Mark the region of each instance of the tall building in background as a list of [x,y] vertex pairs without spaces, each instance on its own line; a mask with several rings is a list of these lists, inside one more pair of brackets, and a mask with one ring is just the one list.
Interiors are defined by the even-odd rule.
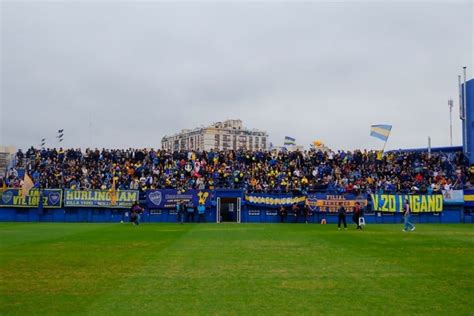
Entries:
[[203,150],[207,151],[214,150],[236,150],[240,149],[249,150],[268,150],[267,144],[268,136],[267,132],[254,129],[250,130],[243,127],[242,120],[229,120],[215,123],[207,127],[203,127],[192,129],[184,129],[179,133],[169,136],[162,137],[162,149],[171,151],[188,150]]
[[11,163],[15,156],[16,152],[16,148],[12,146],[0,146],[0,177],[4,176],[7,172],[9,167],[10,167]]

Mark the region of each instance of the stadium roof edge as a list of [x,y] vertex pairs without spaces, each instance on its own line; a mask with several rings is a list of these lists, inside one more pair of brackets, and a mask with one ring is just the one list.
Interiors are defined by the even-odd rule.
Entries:
[[[446,147],[435,147],[431,148],[431,152],[453,152],[462,151],[463,146],[448,146]],[[386,153],[405,152],[428,152],[428,147],[422,147],[424,148],[419,148],[399,149],[386,151]]]

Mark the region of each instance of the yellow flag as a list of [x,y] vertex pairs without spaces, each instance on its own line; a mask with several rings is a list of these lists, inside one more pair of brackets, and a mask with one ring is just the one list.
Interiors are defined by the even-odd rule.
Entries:
[[111,204],[112,206],[116,205],[117,200],[116,193],[116,177],[113,177],[112,186],[111,191],[110,189]]
[[28,195],[30,190],[34,187],[34,184],[32,180],[27,173],[25,173],[22,188],[22,196],[23,198],[27,196]]

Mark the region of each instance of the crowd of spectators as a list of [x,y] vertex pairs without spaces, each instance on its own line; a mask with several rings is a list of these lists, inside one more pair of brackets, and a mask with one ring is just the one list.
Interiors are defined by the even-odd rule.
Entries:
[[421,193],[426,194],[437,193],[442,190],[471,188],[474,181],[474,170],[470,168],[462,153],[390,152],[383,155],[375,151],[352,151],[325,152],[313,150],[302,152],[225,151],[193,152],[169,152],[161,150],[137,149],[120,150],[98,149],[40,149],[30,148],[26,152],[18,151],[15,166],[8,171],[5,181],[8,187],[20,187],[22,179],[19,175],[21,169],[26,170],[38,187],[47,188],[69,188],[81,190],[96,189],[110,189],[115,176],[117,189],[138,189],[142,190],[171,188],[180,190],[195,189],[236,188],[252,192],[278,193],[295,192],[327,192],[336,194],[349,193]]

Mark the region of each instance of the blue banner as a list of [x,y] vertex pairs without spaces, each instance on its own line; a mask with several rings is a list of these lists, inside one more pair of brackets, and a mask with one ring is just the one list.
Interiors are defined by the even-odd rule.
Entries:
[[81,190],[65,189],[64,207],[93,207],[116,208],[130,208],[134,202],[139,200],[139,191],[135,190],[118,190],[115,192],[116,196],[116,203],[112,206],[111,197],[111,193],[107,190],[93,190],[85,191]]
[[358,201],[361,208],[367,207],[367,198],[364,196],[361,197],[350,194],[342,195],[318,194],[308,194],[307,199],[307,203],[310,209],[314,212],[337,212],[340,207],[343,206],[347,212],[352,212]]
[[408,199],[410,207],[412,213],[435,212],[442,212],[443,208],[443,195],[439,194],[433,195],[401,195],[379,194],[372,194],[373,208],[374,211],[389,212],[403,212],[403,207],[406,199]]
[[[27,196],[23,198],[21,194],[21,189],[6,189],[3,193],[0,189],[1,194],[0,203],[0,207],[18,207],[33,208],[37,207],[48,208],[60,208],[62,203],[62,189],[32,189]],[[42,203],[39,203],[41,199]]]
[[290,206],[294,204],[303,205],[306,200],[306,196],[295,196],[291,194],[268,194],[254,193],[250,193],[245,196],[245,203],[254,206],[266,207],[271,208],[278,208],[282,206]]
[[175,208],[178,201],[184,202],[185,203],[192,202],[193,206],[196,207],[200,204],[204,204],[207,208],[211,206],[211,191],[207,190],[188,190],[183,192],[172,189],[164,189],[160,190],[151,190],[147,191],[146,195],[147,207],[151,209],[166,208],[168,209]]
[[474,190],[464,190],[464,205],[467,207],[474,207]]

